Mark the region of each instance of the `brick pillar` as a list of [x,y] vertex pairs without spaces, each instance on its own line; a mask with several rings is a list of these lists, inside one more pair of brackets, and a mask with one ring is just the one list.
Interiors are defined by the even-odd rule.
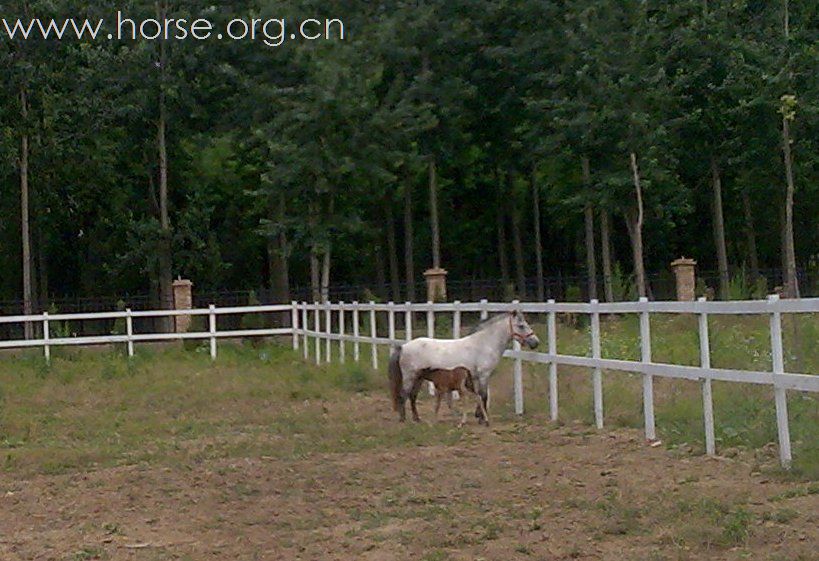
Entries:
[[676,278],[677,301],[694,301],[696,298],[696,282],[695,269],[697,262],[692,259],[682,257],[670,263]]
[[[173,282],[174,304],[174,308],[178,310],[183,309],[192,309],[192,281],[185,279],[178,279]],[[191,324],[191,316],[177,316],[175,319],[175,332],[182,333],[188,332]]]
[[441,268],[432,268],[424,272],[427,286],[427,300],[434,302],[445,302],[447,299],[446,281],[447,271]]

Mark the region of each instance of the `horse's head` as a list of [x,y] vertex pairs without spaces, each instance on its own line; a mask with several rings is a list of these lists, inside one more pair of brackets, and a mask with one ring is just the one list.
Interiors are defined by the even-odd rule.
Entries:
[[509,313],[509,322],[511,337],[521,343],[526,345],[531,349],[535,349],[539,343],[539,339],[526,320],[523,314],[520,310],[514,310]]

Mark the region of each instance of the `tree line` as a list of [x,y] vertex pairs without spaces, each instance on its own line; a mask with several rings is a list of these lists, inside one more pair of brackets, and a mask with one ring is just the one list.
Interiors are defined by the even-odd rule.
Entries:
[[[677,2],[554,0],[224,1],[205,8],[194,2],[128,0],[91,2],[26,0],[2,3],[3,17],[108,17],[119,8],[133,17],[209,18],[222,24],[236,16],[343,18],[344,41],[291,41],[273,49],[252,41],[71,41],[2,39],[0,109],[0,299],[22,299],[25,312],[45,308],[53,295],[151,293],[158,305],[170,305],[174,277],[191,278],[199,290],[271,288],[279,301],[289,301],[292,287],[309,285],[318,300],[333,284],[365,284],[394,300],[423,298],[415,289],[424,268],[444,265],[452,279],[499,278],[521,297],[543,297],[543,278],[556,273],[585,275],[590,296],[614,300],[630,282],[634,295],[651,295],[647,271],[667,270],[670,260],[685,254],[719,275],[714,289],[725,298],[739,270],[754,282],[765,269],[781,269],[785,295],[799,296],[798,270],[817,268],[819,197],[818,4],[807,0],[681,0]],[[529,277],[537,278],[535,294],[525,294]]]

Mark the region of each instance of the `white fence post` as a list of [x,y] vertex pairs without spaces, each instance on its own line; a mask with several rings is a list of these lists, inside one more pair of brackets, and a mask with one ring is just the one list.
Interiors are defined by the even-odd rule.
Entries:
[[49,325],[48,312],[43,312],[43,329],[44,351],[44,357],[47,364],[50,364],[50,360],[51,356],[49,342],[50,338],[49,329]]
[[217,340],[216,336],[217,330],[217,324],[214,304],[210,304],[209,309],[209,321],[210,343],[210,354],[212,360],[216,360],[217,354]]
[[[645,434],[647,440],[652,441],[656,440],[656,434],[654,414],[653,389],[653,376],[650,374],[643,374],[643,395]],[[652,359],[650,332],[650,319],[648,309],[648,299],[645,297],[640,297],[640,302],[642,310],[640,313],[640,333],[641,361],[644,363],[650,363]]]
[[377,344],[375,340],[377,336],[377,327],[375,305],[375,301],[370,301],[370,326],[371,336],[373,340],[371,347],[371,354],[372,368],[376,371],[378,368],[378,363]]
[[[521,416],[524,412],[523,382],[522,377],[522,360],[518,357],[514,358],[513,374],[514,396],[515,413]],[[519,340],[513,337],[513,349],[516,353],[521,351],[521,345]],[[513,300],[512,303],[513,309],[519,305],[519,300]]]
[[[602,429],[604,425],[603,400],[602,371],[598,366],[593,369],[593,384],[594,406],[595,424],[598,429]],[[601,359],[601,343],[599,303],[598,299],[591,299],[591,306],[592,311],[591,318],[591,336],[592,358],[596,360]]]
[[309,321],[309,317],[307,303],[308,302],[304,301],[302,303],[302,322],[301,322],[303,338],[302,344],[303,352],[303,357],[306,361],[309,357],[309,345],[308,341]]
[[315,359],[316,365],[321,365],[321,348],[320,325],[321,320],[320,317],[320,311],[318,302],[314,300],[314,327],[315,349]]
[[480,321],[484,321],[484,320],[488,319],[488,300],[486,299],[481,299],[480,302]]
[[331,303],[328,301],[324,303],[325,309],[325,331],[326,335],[325,352],[325,363],[331,363],[332,345],[332,341],[330,337],[332,333],[332,324]]
[[388,304],[388,336],[391,341],[395,341],[395,317],[394,302],[390,301]]
[[[549,364],[549,381],[550,417],[553,422],[558,421],[558,387],[557,364],[554,358]],[[555,305],[555,300],[551,299],[547,301],[549,306],[548,317],[548,348],[549,354],[553,356],[557,355],[557,327]]]
[[[427,321],[426,320],[427,328],[427,338],[435,338],[435,319],[434,302],[428,300]],[[434,386],[432,382],[428,382],[428,392],[430,396],[435,396],[435,390]]]
[[291,304],[292,308],[291,312],[292,320],[291,318],[292,338],[292,347],[295,352],[299,349],[299,343],[298,330],[299,320],[298,305],[296,301],[292,301]]
[[461,313],[460,306],[461,302],[456,299],[453,303],[454,309],[453,314],[453,318],[452,333],[453,339],[457,339],[461,337]]
[[339,333],[340,337],[339,342],[339,354],[341,364],[345,363],[346,355],[346,346],[344,338],[345,334],[345,305],[344,301],[340,301],[339,306]]
[[[703,377],[702,382],[703,416],[704,421],[705,435],[706,454],[713,456],[715,453],[715,438],[713,404],[712,389],[712,383],[710,377]],[[700,358],[700,367],[711,369],[709,332],[708,323],[708,313],[703,309],[698,316],[699,328]],[[700,305],[704,308],[708,300],[704,297],[699,298]]]
[[354,361],[358,363],[360,360],[360,341],[359,343],[360,331],[359,304],[358,301],[354,301],[353,304],[352,316],[353,328],[353,335],[354,339],[353,346]]
[[790,468],[792,459],[786,389],[779,385],[778,375],[784,374],[784,357],[782,336],[781,313],[778,308],[780,301],[778,295],[770,295],[769,300],[772,310],[770,317],[771,344],[774,388],[780,456],[781,465],[786,469]]
[[129,307],[126,310],[126,326],[127,348],[127,352],[129,357],[134,357],[133,327],[132,311]]
[[409,343],[412,339],[413,332],[412,331],[413,320],[412,303],[408,301],[405,303],[406,307],[405,314],[405,341]]

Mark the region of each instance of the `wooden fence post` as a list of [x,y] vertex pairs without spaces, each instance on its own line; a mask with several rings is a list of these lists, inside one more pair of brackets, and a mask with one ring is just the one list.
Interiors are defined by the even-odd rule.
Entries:
[[318,301],[314,301],[314,327],[315,349],[315,359],[316,365],[321,365],[321,356],[320,319],[320,313]]
[[133,327],[133,321],[132,312],[130,308],[126,308],[126,326],[127,346],[127,350],[129,358],[134,357]]
[[370,301],[370,330],[372,339],[371,352],[372,368],[377,371],[378,367],[378,361],[377,344],[375,340],[377,337],[377,328],[375,304],[375,301]]
[[784,357],[782,337],[781,312],[779,310],[779,295],[770,295],[769,300],[772,310],[770,317],[771,346],[772,354],[773,375],[778,434],[779,443],[780,461],[783,468],[790,469],[792,458],[786,389],[780,386],[778,376],[784,373]]
[[[654,414],[653,389],[653,376],[650,374],[643,374],[643,395],[645,434],[647,440],[652,441],[656,440],[656,434]],[[650,320],[648,308],[648,299],[642,296],[639,301],[641,305],[640,320],[640,331],[641,361],[646,364],[651,363],[652,359],[650,332]]]
[[355,362],[360,362],[360,340],[359,342],[360,330],[359,305],[359,301],[354,301],[353,304],[352,316],[353,328],[353,335],[354,339],[353,344],[353,357]]
[[[602,371],[600,367],[593,368],[593,384],[594,406],[595,424],[598,429],[602,429],[604,425],[603,400]],[[600,360],[601,356],[600,314],[598,309],[599,301],[594,298],[591,302],[592,315],[591,313],[591,339],[592,355],[593,359]]]
[[[549,364],[549,381],[550,417],[553,422],[558,421],[558,385],[557,364],[554,358]],[[548,348],[549,354],[553,356],[557,355],[557,328],[555,304],[555,300],[551,298],[548,302],[549,309],[548,316]]]
[[331,363],[332,357],[332,341],[330,336],[332,333],[332,322],[331,303],[328,301],[324,303],[325,309],[325,331],[326,335],[325,352],[325,363]]
[[50,338],[49,327],[49,316],[48,312],[43,312],[43,321],[42,319],[43,327],[44,355],[46,364],[50,364],[50,360],[51,356],[49,342]]
[[388,338],[394,342],[396,333],[395,330],[395,311],[394,309],[395,305],[391,300],[388,304]]
[[299,320],[298,305],[296,301],[291,301],[291,317],[292,339],[292,347],[294,351],[298,351],[299,347],[299,339],[298,332]]
[[405,341],[409,342],[413,339],[413,334],[412,329],[413,321],[412,302],[406,302],[405,319]]
[[[703,410],[703,414],[705,433],[705,445],[707,455],[715,455],[715,438],[713,404],[712,391],[712,383],[710,377],[704,377],[701,382],[702,388]],[[703,309],[698,316],[700,353],[700,367],[711,369],[709,332],[708,323],[708,313],[704,310],[707,300],[704,296],[698,299],[700,304]]]
[[341,364],[345,363],[346,355],[346,346],[344,338],[345,334],[345,305],[344,301],[340,301],[339,306],[339,333],[340,337],[339,342],[339,354]]
[[303,353],[303,357],[305,361],[309,358],[309,342],[308,337],[309,325],[309,321],[308,306],[306,301],[302,301],[302,321],[301,323],[302,327],[303,339],[302,343]]
[[217,340],[216,336],[217,330],[217,323],[216,319],[215,306],[214,304],[210,304],[209,309],[209,321],[210,343],[210,353],[211,359],[215,361],[217,356]]
[[[524,409],[522,362],[521,358],[516,356],[514,360],[513,371],[514,398],[515,412],[518,415],[523,415]],[[513,351],[517,352],[521,352],[521,345],[519,340],[513,337]],[[519,300],[512,300],[512,309],[516,309],[519,304]]]

